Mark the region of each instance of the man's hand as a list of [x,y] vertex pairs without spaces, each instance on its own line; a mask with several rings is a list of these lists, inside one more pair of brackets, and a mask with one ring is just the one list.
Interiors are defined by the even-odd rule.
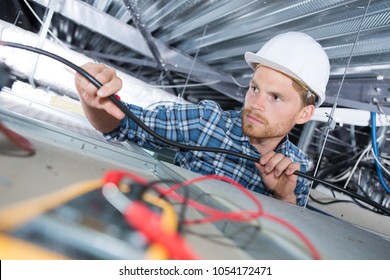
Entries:
[[103,86],[99,89],[97,88],[85,78],[78,74],[76,74],[75,81],[75,85],[80,97],[80,99],[85,115],[93,126],[98,130],[102,132],[109,132],[118,126],[120,122],[126,115],[109,99],[107,97],[118,92],[122,87],[122,80],[116,75],[116,71],[114,69],[102,64],[87,63],[81,67],[97,79]]
[[271,151],[261,157],[260,162],[255,164],[260,172],[263,182],[266,187],[274,192],[276,197],[280,199],[291,203],[296,205],[296,197],[294,193],[294,190],[296,186],[298,176],[292,173],[300,170],[300,164],[297,162],[293,162],[290,158],[283,155],[284,154],[276,153],[273,151]]
[[84,105],[86,105],[92,108],[104,110],[109,114],[118,119],[123,119],[124,113],[114,104],[108,99],[106,97],[110,95],[115,94],[122,88],[122,80],[116,75],[116,71],[114,69],[102,64],[87,63],[81,67],[96,78],[103,86],[99,90],[91,83],[87,79],[83,77],[79,74],[76,75],[75,80],[75,85],[77,90]]

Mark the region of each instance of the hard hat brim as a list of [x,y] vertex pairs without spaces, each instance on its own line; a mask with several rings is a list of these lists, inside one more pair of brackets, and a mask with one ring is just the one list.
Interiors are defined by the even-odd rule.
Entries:
[[[301,78],[295,73],[289,69],[279,64],[262,57],[254,53],[250,52],[245,52],[244,56],[245,60],[250,67],[254,70],[256,70],[257,65],[260,64],[280,72],[288,76],[293,79],[297,80],[303,83],[313,92],[321,99],[321,98],[316,92],[303,82]],[[322,100],[319,100],[318,104],[322,104]],[[318,107],[317,104],[316,107]]]

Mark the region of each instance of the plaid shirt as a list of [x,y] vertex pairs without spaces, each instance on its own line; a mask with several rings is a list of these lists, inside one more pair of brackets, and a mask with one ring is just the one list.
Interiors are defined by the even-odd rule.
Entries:
[[[151,110],[147,110],[131,104],[126,104],[129,109],[143,122],[150,128],[163,137],[180,143],[198,146],[203,146],[227,149],[260,158],[260,155],[255,147],[251,145],[248,137],[242,132],[242,124],[241,111],[223,111],[218,104],[212,101],[201,101],[198,105],[190,104],[175,104],[171,106],[158,106]],[[201,174],[215,174],[227,176],[240,183],[250,190],[273,197],[274,193],[264,186],[258,170],[252,161],[223,153],[218,153],[199,151],[186,151],[178,150],[175,156],[174,163],[182,167]],[[107,140],[117,139],[119,141],[131,140],[138,145],[148,149],[157,149],[168,145],[156,140],[126,116],[117,128],[111,132],[104,135]],[[295,162],[299,162],[301,167],[300,172],[307,172],[309,161],[307,156],[285,137],[275,151],[289,157]],[[308,193],[310,183],[306,179],[299,177],[294,191],[297,198],[297,205],[304,206]]]

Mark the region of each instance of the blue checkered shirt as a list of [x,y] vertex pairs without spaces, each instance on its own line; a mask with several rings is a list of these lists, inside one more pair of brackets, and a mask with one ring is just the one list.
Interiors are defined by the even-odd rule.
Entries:
[[[250,144],[249,138],[242,132],[242,124],[241,111],[223,111],[218,104],[212,101],[206,100],[196,104],[176,104],[169,106],[158,106],[151,110],[147,110],[131,104],[125,104],[136,116],[150,128],[160,135],[170,140],[185,144],[196,146],[203,146],[227,149],[259,158],[260,154],[254,146]],[[273,197],[274,193],[264,186],[258,170],[252,161],[223,153],[219,153],[199,151],[188,151],[178,150],[175,155],[174,164],[201,174],[215,174],[227,176],[240,183],[250,190]],[[129,140],[147,149],[157,149],[168,145],[156,140],[137,125],[130,118],[125,117],[117,128],[110,133],[104,134],[107,140],[117,139],[119,141]],[[310,164],[307,156],[285,137],[275,151],[289,157],[295,162],[299,162],[301,167],[300,172],[306,172]],[[308,194],[309,181],[299,176],[298,181],[294,191],[297,198],[297,205],[304,206]]]

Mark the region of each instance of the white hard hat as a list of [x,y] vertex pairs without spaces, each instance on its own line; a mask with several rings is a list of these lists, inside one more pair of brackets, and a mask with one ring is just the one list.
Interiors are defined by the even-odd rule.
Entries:
[[308,35],[301,32],[287,32],[274,37],[264,44],[262,48],[257,53],[245,52],[245,59],[252,69],[256,69],[257,65],[260,64],[281,72],[297,80],[307,86],[313,92],[317,95],[318,99],[316,107],[320,106],[325,100],[325,91],[329,79],[330,69],[330,65],[328,57],[321,45]]

